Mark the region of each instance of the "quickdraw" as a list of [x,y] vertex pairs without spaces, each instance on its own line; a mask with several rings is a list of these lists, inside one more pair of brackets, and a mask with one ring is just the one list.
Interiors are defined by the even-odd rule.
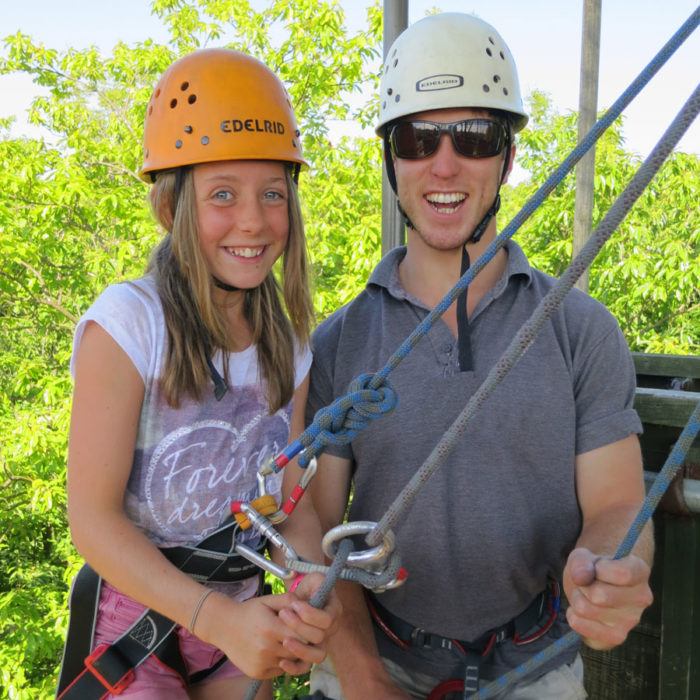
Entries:
[[[237,544],[235,551],[259,567],[285,581],[291,581],[297,573],[307,573],[314,571],[327,574],[329,566],[302,561],[288,541],[273,527],[287,519],[303,496],[317,469],[316,458],[310,460],[299,481],[282,507],[278,508],[274,499],[268,492],[266,481],[267,477],[280,471],[288,462],[283,453],[276,458],[267,460],[257,472],[258,494],[250,503],[235,501],[231,503],[231,511],[242,529],[251,528],[283,552],[285,559],[284,568],[243,544]],[[390,530],[378,545],[351,553],[344,568],[340,571],[340,578],[357,582],[377,593],[399,586],[405,581],[407,574],[401,567],[395,549],[395,537]],[[346,538],[371,532],[377,525],[373,522],[362,521],[338,526],[327,533],[322,542],[323,551],[331,559],[336,555],[338,542]]]

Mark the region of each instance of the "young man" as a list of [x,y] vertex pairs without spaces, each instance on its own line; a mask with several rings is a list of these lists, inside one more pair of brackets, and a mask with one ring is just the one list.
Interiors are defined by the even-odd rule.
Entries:
[[[592,648],[605,649],[621,643],[652,600],[648,582],[652,552],[652,533],[645,531],[633,555],[615,562],[609,559],[644,499],[643,475],[637,435],[642,427],[632,407],[636,379],[630,354],[615,319],[598,303],[575,289],[519,362],[471,420],[458,446],[423,488],[410,513],[396,529],[397,547],[410,576],[403,586],[376,596],[348,583],[339,586],[345,612],[341,630],[331,641],[332,664],[316,669],[311,685],[335,700],[395,700],[413,697],[448,697],[448,679],[461,679],[470,690],[522,663],[573,627]],[[405,30],[388,52],[381,85],[379,134],[384,138],[387,169],[407,222],[407,246],[391,251],[376,268],[363,293],[324,322],[316,332],[308,417],[343,393],[354,376],[377,370],[496,236],[500,185],[508,178],[515,151],[512,135],[526,125],[515,66],[508,48],[494,28],[473,16],[450,13],[428,17]],[[314,502],[325,531],[343,520],[352,483],[353,493],[348,519],[378,521],[451,424],[554,281],[529,265],[520,247],[511,241],[486,265],[466,291],[390,376],[400,401],[396,410],[362,431],[349,447],[329,447],[321,458],[313,487]],[[584,697],[581,660],[574,648],[505,693],[508,698],[555,700]],[[557,611],[559,581],[570,604],[566,615]]]

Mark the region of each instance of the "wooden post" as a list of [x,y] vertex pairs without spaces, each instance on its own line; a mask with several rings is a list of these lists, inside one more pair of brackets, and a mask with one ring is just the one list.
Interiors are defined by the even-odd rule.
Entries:
[[[398,211],[396,197],[388,181],[385,165],[383,167],[382,190],[382,256],[397,245],[402,245],[404,241],[404,230],[403,221]],[[383,57],[385,58],[390,46],[396,38],[408,25],[408,0],[384,0],[383,19]]]
[[[654,516],[656,543],[655,563],[650,580],[655,602],[643,614],[641,623],[632,631],[624,644],[606,652],[594,651],[586,647],[582,649],[585,665],[585,685],[590,697],[599,700],[697,700],[700,696],[700,516],[694,506],[689,516],[678,516],[659,510]],[[653,355],[633,353],[638,383],[634,405],[644,426],[641,442],[645,469],[655,476],[663,464],[700,397],[700,358],[696,356]],[[700,438],[697,438],[685,461],[687,466],[700,464]],[[689,476],[683,484],[697,484],[697,476]],[[683,392],[675,387],[690,387]]]
[[[596,120],[599,66],[601,15],[601,0],[584,0],[581,60],[578,126],[578,138],[579,142],[589,132]],[[595,163],[595,145],[587,153],[576,166],[576,181],[573,247],[574,258],[585,244],[591,234]],[[583,292],[588,292],[588,269],[575,284]]]
[[669,518],[665,522],[664,578],[662,596],[662,606],[661,643],[659,665],[659,700],[691,700],[700,697],[700,521],[696,518]]

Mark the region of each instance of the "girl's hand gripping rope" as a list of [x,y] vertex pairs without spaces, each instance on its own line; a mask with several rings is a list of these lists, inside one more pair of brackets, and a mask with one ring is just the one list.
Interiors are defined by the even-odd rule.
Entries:
[[285,597],[293,597],[291,603],[279,612],[279,617],[285,625],[294,631],[295,636],[286,638],[283,643],[286,650],[300,655],[307,650],[302,648],[311,645],[323,650],[325,655],[325,646],[328,639],[337,630],[342,610],[341,604],[334,590],[330,592],[322,608],[316,608],[310,604],[310,600],[324,582],[324,577],[319,573],[310,573],[304,577],[293,592],[288,592]]

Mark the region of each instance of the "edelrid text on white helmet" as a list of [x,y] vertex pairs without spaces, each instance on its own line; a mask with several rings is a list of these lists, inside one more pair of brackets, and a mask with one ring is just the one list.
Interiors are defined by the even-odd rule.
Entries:
[[509,49],[497,31],[490,25],[476,17],[460,13],[443,13],[424,18],[407,28],[392,44],[383,67],[380,89],[380,116],[376,131],[381,137],[387,124],[401,117],[429,110],[466,107],[501,110],[511,114],[513,130],[517,132],[526,125],[528,118],[523,108],[516,66]]

